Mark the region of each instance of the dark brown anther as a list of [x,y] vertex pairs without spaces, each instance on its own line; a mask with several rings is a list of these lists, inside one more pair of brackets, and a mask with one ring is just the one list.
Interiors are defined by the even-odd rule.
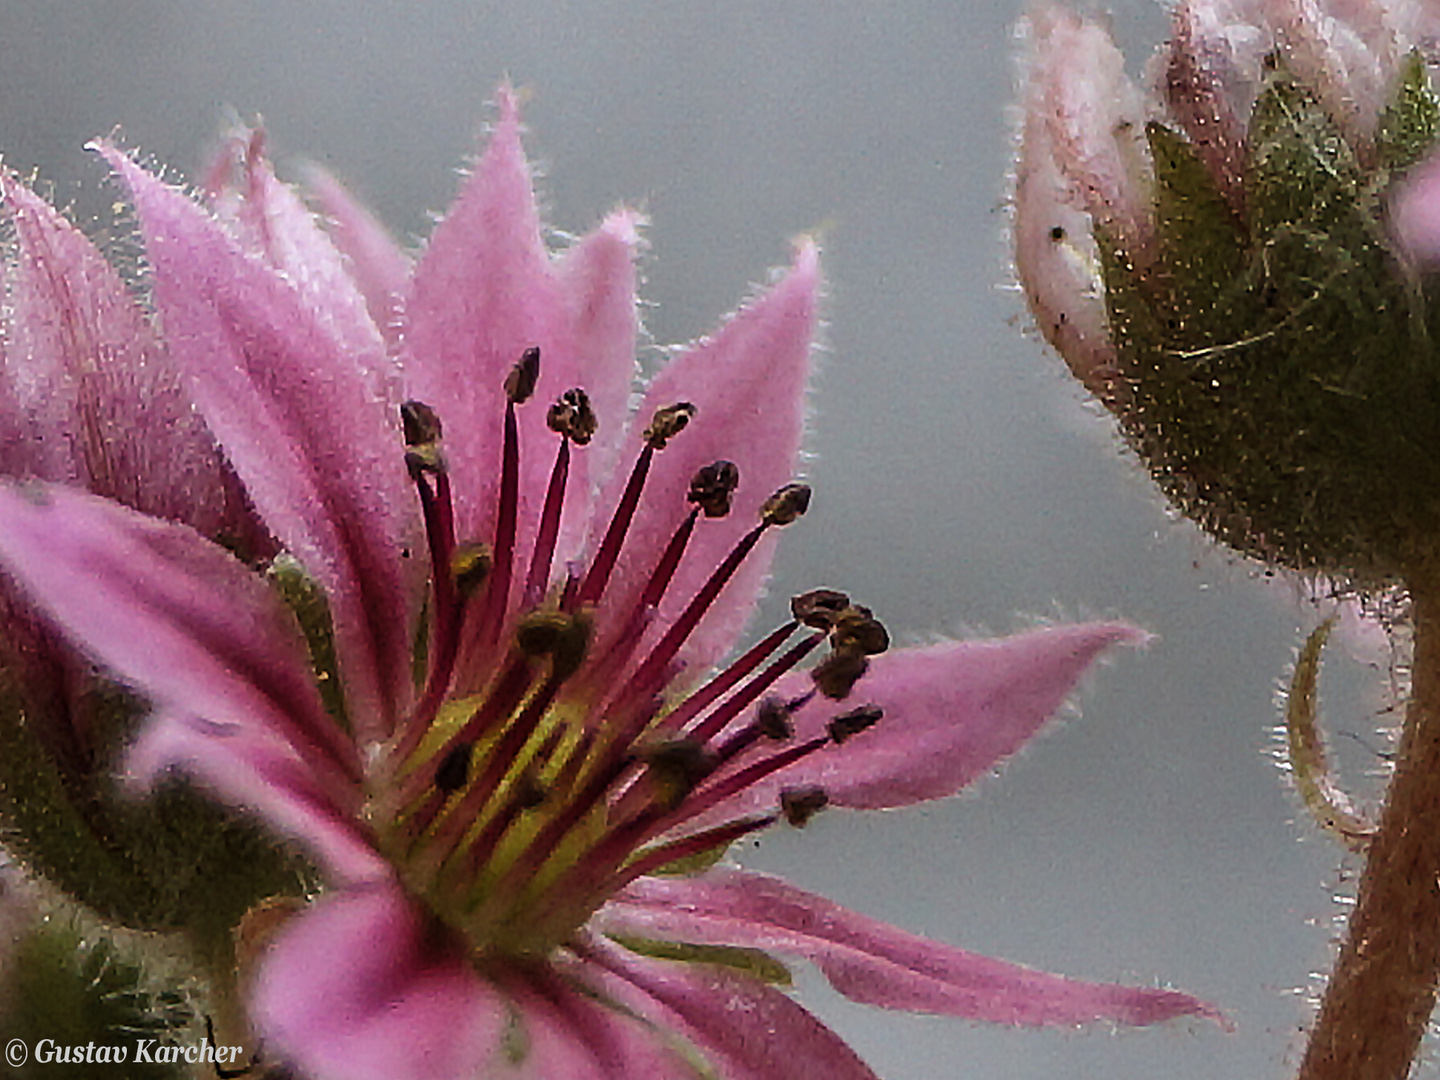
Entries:
[[870,728],[883,717],[883,709],[874,705],[867,705],[849,711],[832,718],[827,726],[827,730],[832,740],[837,744],[842,744],[850,738]]
[[537,808],[544,803],[549,793],[547,788],[537,777],[533,768],[527,768],[516,780],[515,796],[516,802],[522,809],[528,810]]
[[646,443],[655,450],[663,449],[669,440],[685,428],[696,413],[696,406],[687,402],[681,402],[657,409],[643,434]]
[[720,518],[730,513],[732,493],[738,488],[740,476],[738,467],[731,461],[719,460],[699,469],[691,480],[687,501],[698,506],[708,518]]
[[529,657],[551,657],[551,678],[557,682],[562,681],[575,672],[584,660],[590,640],[591,621],[585,613],[572,614],[553,610],[536,610],[523,617],[516,631],[516,646]]
[[519,361],[515,364],[507,375],[504,384],[504,389],[509,403],[517,405],[522,404],[533,395],[539,377],[540,351],[538,347],[532,346],[524,351]]
[[836,616],[831,629],[831,642],[835,649],[856,649],[868,656],[885,652],[890,644],[888,633],[882,624],[874,617],[870,609],[862,606],[853,605],[846,608]]
[[400,408],[403,436],[407,447],[415,447],[438,442],[442,436],[442,425],[438,415],[431,407],[422,402],[410,400],[401,404]]
[[811,496],[811,489],[807,484],[791,483],[780,487],[761,507],[760,518],[767,525],[787,525],[804,515],[808,508]]
[[817,688],[824,696],[833,700],[842,700],[849,695],[854,685],[868,670],[868,660],[861,650],[853,648],[836,649],[823,661],[811,669],[811,677]]
[[822,788],[814,786],[800,788],[782,790],[780,797],[781,810],[788,823],[793,827],[802,828],[820,811],[829,804],[828,796]]
[[588,444],[597,430],[598,422],[585,391],[578,387],[565,392],[547,411],[547,424],[551,430],[567,437],[575,443],[582,446]]
[[445,471],[445,461],[438,443],[430,443],[407,449],[405,455],[405,464],[412,480],[417,480],[424,474],[436,474]]
[[451,571],[458,593],[467,598],[474,595],[487,579],[493,566],[493,553],[489,544],[474,542],[458,546],[451,558]]
[[822,588],[813,590],[791,598],[791,611],[795,620],[806,626],[819,630],[831,630],[838,615],[851,605],[848,595],[836,590]]
[[657,787],[661,804],[668,809],[673,809],[702,781],[714,770],[715,756],[704,746],[692,739],[677,738],[657,743],[645,748],[641,754],[648,767],[648,774]]
[[793,737],[794,729],[791,719],[793,708],[792,704],[777,697],[769,696],[762,700],[757,708],[754,724],[761,734],[775,741],[785,741]]
[[434,781],[436,788],[443,794],[448,796],[463,787],[468,782],[469,766],[474,743],[463,742],[457,744],[446,753],[436,770]]

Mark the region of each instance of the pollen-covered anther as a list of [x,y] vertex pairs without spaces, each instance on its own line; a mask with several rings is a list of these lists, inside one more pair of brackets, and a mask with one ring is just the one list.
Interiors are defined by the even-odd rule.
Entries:
[[872,704],[859,707],[838,715],[831,719],[827,726],[827,731],[832,741],[837,744],[842,744],[854,736],[868,729],[883,718],[883,710],[878,706]]
[[886,629],[869,608],[857,605],[850,605],[840,612],[832,622],[830,639],[835,650],[855,648],[867,656],[885,652],[889,648],[890,640]]
[[792,614],[796,621],[813,629],[829,631],[834,625],[837,616],[850,607],[850,597],[839,590],[820,588],[792,597],[790,605]]
[[523,810],[530,810],[541,806],[549,796],[549,789],[538,777],[533,767],[527,767],[515,781],[515,800],[518,807]]
[[696,740],[681,737],[656,743],[643,749],[641,756],[647,767],[647,775],[655,787],[660,804],[667,809],[674,808],[702,781],[713,772],[716,762],[715,754]]
[[450,559],[451,574],[459,594],[467,598],[473,596],[486,581],[493,567],[493,551],[489,544],[474,542],[458,546]]
[[688,402],[679,402],[671,405],[658,408],[643,433],[643,437],[647,445],[656,450],[663,449],[671,439],[686,427],[697,411],[695,406]]
[[764,736],[775,741],[786,741],[794,736],[794,728],[791,717],[795,707],[794,703],[774,696],[770,696],[763,699],[757,708],[754,723],[755,728]]
[[824,696],[833,700],[842,700],[848,696],[855,684],[868,670],[869,662],[863,650],[853,646],[834,649],[826,659],[811,669],[811,677],[816,687]]
[[825,791],[816,785],[783,790],[780,795],[780,806],[786,821],[793,827],[802,828],[819,812],[829,804],[829,798]]
[[698,506],[708,518],[722,518],[730,512],[733,493],[739,486],[740,475],[738,467],[732,462],[725,460],[718,460],[698,470],[691,481],[686,501]]
[[540,350],[538,346],[532,346],[524,351],[521,357],[511,369],[504,382],[504,390],[510,403],[515,405],[522,404],[532,396],[539,378]]
[[780,488],[761,506],[760,519],[766,525],[788,525],[806,513],[811,499],[811,488],[807,485],[799,483],[789,483]]
[[591,620],[587,613],[570,613],[553,610],[539,610],[531,612],[522,618],[516,632],[516,644],[522,653],[533,658],[549,657],[551,661],[551,680],[562,681],[577,670],[585,658],[591,635]]
[[442,423],[434,409],[425,403],[415,400],[407,400],[400,405],[403,438],[406,446],[412,448],[440,442],[442,435]]
[[443,795],[448,795],[460,789],[468,782],[470,765],[474,744],[470,742],[462,742],[449,749],[436,769],[434,777],[434,785]]
[[587,394],[583,389],[574,388],[567,391],[549,407],[546,417],[548,428],[567,437],[576,444],[583,446],[589,443],[597,430],[598,422]]

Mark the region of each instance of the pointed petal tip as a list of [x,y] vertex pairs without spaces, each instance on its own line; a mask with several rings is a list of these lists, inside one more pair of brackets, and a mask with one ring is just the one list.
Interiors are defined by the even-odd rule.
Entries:
[[649,219],[644,213],[627,206],[620,206],[605,216],[598,231],[613,240],[631,248],[638,248],[643,242],[641,230],[649,225]]

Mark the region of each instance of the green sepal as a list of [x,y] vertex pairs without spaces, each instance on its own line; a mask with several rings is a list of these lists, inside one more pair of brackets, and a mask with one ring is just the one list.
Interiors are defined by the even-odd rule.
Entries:
[[729,850],[729,844],[719,844],[714,847],[682,856],[647,872],[652,876],[677,877],[689,877],[705,872],[719,863]]
[[[276,895],[304,893],[310,872],[301,859],[253,824],[175,780],[148,797],[127,796],[116,789],[113,767],[145,711],[137,698],[95,676],[64,700],[52,695],[45,714],[27,704],[14,679],[0,675],[0,815],[5,843],[31,869],[108,922],[146,931],[183,930],[204,941],[228,940],[230,930],[253,904]],[[42,745],[37,728],[43,724],[75,726],[89,733],[101,751],[86,771],[65,773]]]
[[1440,101],[1430,87],[1424,60],[1418,50],[1412,50],[1403,63],[1394,95],[1380,119],[1376,134],[1376,151],[1380,165],[1390,171],[1403,171],[1429,155],[1440,138]]
[[[64,916],[53,916],[22,937],[6,967],[8,981],[0,1010],[0,1027],[7,1041],[19,1038],[27,1049],[27,1063],[16,1067],[12,1061],[6,1075],[21,1080],[89,1080],[110,1075],[131,1080],[169,1080],[189,1076],[185,1065],[133,1061],[135,1044],[140,1038],[187,1045],[200,1042],[201,1033],[185,996],[177,991],[156,989],[141,970],[104,937],[90,941]],[[38,1062],[34,1056],[38,1042],[48,1039],[56,1046],[126,1047],[127,1064]]]
[[333,623],[326,596],[318,582],[290,555],[282,553],[273,560],[267,571],[267,577],[282,600],[295,616],[308,646],[313,674],[326,710],[346,731],[350,731],[335,645]]
[[744,947],[699,944],[651,939],[627,935],[607,934],[609,938],[630,951],[645,957],[682,962],[718,965],[734,970],[773,985],[791,986],[793,982],[792,974],[785,964],[762,950]]
[[1147,124],[1147,135],[1154,165],[1156,233],[1165,270],[1164,281],[1168,294],[1163,315],[1171,348],[1203,348],[1248,315],[1231,309],[1249,298],[1240,286],[1245,257],[1240,224],[1203,161],[1187,141],[1160,123]]
[[1312,228],[1330,232],[1335,225],[1353,219],[1353,206],[1364,179],[1354,152],[1338,126],[1311,91],[1296,81],[1277,56],[1253,108],[1248,134],[1250,151],[1245,190],[1249,230],[1258,244],[1280,229]]

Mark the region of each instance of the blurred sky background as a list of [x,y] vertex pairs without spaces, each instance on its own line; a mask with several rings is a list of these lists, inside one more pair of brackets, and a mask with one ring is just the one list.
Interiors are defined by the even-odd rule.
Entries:
[[[783,544],[771,612],[792,592],[831,584],[874,606],[900,641],[1024,628],[1038,617],[1125,616],[1160,636],[1152,647],[1101,670],[1082,696],[1083,712],[965,798],[887,814],[825,813],[803,832],[778,832],[742,857],[870,914],[986,954],[1086,978],[1175,985],[1220,1004],[1237,1030],[1182,1024],[1149,1031],[1024,1032],[854,1008],[807,975],[803,999],[845,1035],[885,1080],[1279,1079],[1294,1070],[1311,971],[1326,967],[1342,855],[1303,821],[1269,754],[1277,683],[1316,613],[1168,517],[1159,497],[1034,333],[1008,281],[1005,208],[1019,0],[629,0],[390,3],[332,0],[107,0],[0,0],[0,147],[10,168],[38,173],[83,219],[107,214],[116,193],[82,143],[119,125],[123,141],[192,178],[226,115],[263,116],[282,173],[309,157],[349,180],[401,237],[421,237],[451,196],[496,84],[508,77],[529,94],[525,115],[553,227],[579,233],[622,200],[650,213],[646,323],[658,343],[702,333],[787,254],[789,236],[823,228],[830,284],[826,354],[813,397],[813,511]],[[1373,691],[1383,675],[1333,649],[1326,710],[1360,782],[1380,762]],[[1162,11],[1144,0],[1119,0],[1113,19],[1139,70],[1143,47],[1165,34]]]

